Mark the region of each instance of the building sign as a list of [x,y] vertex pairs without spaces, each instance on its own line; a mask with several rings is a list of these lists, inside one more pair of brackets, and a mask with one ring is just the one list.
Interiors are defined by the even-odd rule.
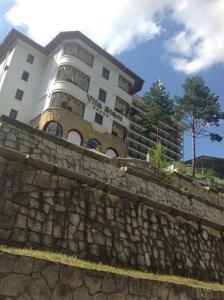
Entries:
[[87,93],[87,97],[89,102],[90,103],[101,110],[101,111],[111,115],[112,116],[116,119],[119,119],[117,120],[122,121],[122,119],[123,119],[121,115],[117,113],[113,110],[107,106],[103,105],[100,101],[96,100],[95,98],[88,94]]

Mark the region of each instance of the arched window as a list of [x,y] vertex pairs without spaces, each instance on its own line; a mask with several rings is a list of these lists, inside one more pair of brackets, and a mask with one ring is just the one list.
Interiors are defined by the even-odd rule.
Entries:
[[62,126],[58,123],[54,121],[51,121],[47,123],[44,127],[44,131],[51,135],[58,137],[61,137],[62,135]]
[[113,158],[114,158],[118,156],[117,151],[113,148],[107,148],[106,152],[104,153]]
[[98,140],[94,139],[90,139],[87,144],[87,148],[94,149],[95,149],[99,146],[101,146],[100,142]]
[[80,146],[81,145],[82,145],[83,138],[81,134],[81,133],[76,130],[73,130],[69,131],[69,132],[67,137],[68,141],[72,143]]

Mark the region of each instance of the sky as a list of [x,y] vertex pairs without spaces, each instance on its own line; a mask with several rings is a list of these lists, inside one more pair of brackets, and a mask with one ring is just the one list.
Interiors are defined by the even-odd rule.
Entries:
[[[140,95],[144,94],[156,80],[160,79],[171,96],[181,96],[183,92],[182,84],[187,76],[200,75],[214,93],[219,96],[221,104],[224,111],[224,0],[115,0],[111,1],[99,0],[63,0],[63,2],[56,0],[0,0],[0,43],[13,27],[27,35],[34,40],[44,46],[61,31],[79,30],[110,53],[144,79],[145,83]],[[224,157],[224,141],[211,143],[207,138],[197,141],[197,155],[207,155]],[[184,159],[189,159],[191,155],[191,146],[190,137],[185,133],[184,144]],[[224,123],[215,130],[224,136]]]

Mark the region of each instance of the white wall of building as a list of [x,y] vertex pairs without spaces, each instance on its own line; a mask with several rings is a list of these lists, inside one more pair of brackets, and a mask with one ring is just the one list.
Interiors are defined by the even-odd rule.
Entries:
[[[113,120],[128,128],[129,126],[129,121],[124,115],[121,122],[111,115],[104,113],[104,107],[107,106],[111,109],[114,110],[117,95],[131,105],[132,97],[127,93],[118,87],[119,74],[132,81],[129,77],[111,63],[87,46],[78,41],[72,40],[80,44],[94,55],[93,67],[89,66],[76,57],[67,55],[63,55],[63,44],[53,51],[51,56],[47,57],[41,53],[20,41],[18,41],[9,61],[9,69],[2,81],[3,83],[0,89],[0,114],[4,114],[9,115],[10,110],[14,109],[18,111],[18,120],[25,122],[29,122],[38,115],[47,109],[50,105],[51,94],[56,91],[65,92],[80,100],[86,104],[83,118],[87,121],[94,122],[96,112],[103,114],[103,126],[105,130],[111,133]],[[90,83],[88,93],[72,83],[66,82],[56,82],[56,76],[60,65],[71,65],[78,69],[90,77]],[[104,89],[107,93],[106,103],[101,102],[103,110],[99,110],[91,103],[89,103],[87,93],[96,99],[98,98],[100,88]],[[15,99],[15,95],[17,88],[24,90],[24,96],[21,102]],[[102,71],[103,67],[107,68],[110,72],[109,80],[102,78]],[[21,79],[23,70],[30,73],[28,82]],[[29,53],[35,57],[33,64],[29,64],[26,60]],[[65,45],[68,41],[64,41]],[[4,62],[1,65],[3,66]]]
[[[21,121],[26,123],[30,121],[30,117],[35,113],[35,102],[34,104],[35,95],[38,89],[40,80],[42,77],[45,57],[34,49],[19,41],[18,41],[15,46],[9,65],[9,69],[8,69],[1,87],[0,94],[0,113],[2,114],[9,115],[11,109],[18,111],[18,119]],[[17,88],[25,92],[21,101],[15,98]],[[28,82],[21,79],[23,71],[27,71],[29,74]],[[35,56],[33,64],[31,64],[26,61],[28,54]]]

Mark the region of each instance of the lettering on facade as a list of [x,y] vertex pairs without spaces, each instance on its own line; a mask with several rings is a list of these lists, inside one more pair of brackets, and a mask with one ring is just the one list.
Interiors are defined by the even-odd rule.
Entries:
[[122,121],[123,118],[117,113],[113,110],[107,106],[105,106],[100,102],[90,95],[88,93],[87,96],[89,103],[90,103],[99,109],[103,112],[107,113],[108,114],[109,114],[120,121]]

